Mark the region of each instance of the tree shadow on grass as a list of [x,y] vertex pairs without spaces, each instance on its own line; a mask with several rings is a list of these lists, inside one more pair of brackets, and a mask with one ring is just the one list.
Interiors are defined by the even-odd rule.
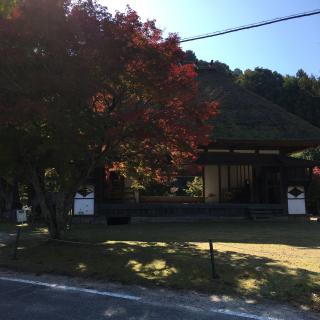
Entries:
[[244,243],[261,244],[279,244],[293,246],[301,248],[320,249],[320,242],[319,238],[320,230],[320,223],[314,222],[302,222],[274,221],[270,222],[254,221],[234,221],[232,222],[208,222],[186,223],[157,223],[125,225],[121,226],[91,225],[75,225],[68,237],[76,239],[86,239],[87,241],[100,242],[111,240],[143,241],[166,242],[176,241],[181,242],[201,242],[206,241],[211,238],[218,242]]
[[320,292],[320,274],[297,268],[291,268],[278,264],[277,260],[250,254],[246,254],[233,251],[215,252],[216,269],[220,277],[214,281],[211,277],[211,269],[209,251],[200,250],[196,245],[188,242],[157,242],[131,243],[123,242],[109,243],[102,245],[79,245],[62,243],[25,241],[17,261],[9,259],[10,246],[0,248],[0,265],[20,270],[38,273],[51,273],[123,282],[123,283],[166,287],[204,292],[212,294],[224,294],[245,297],[253,297],[257,300],[264,298],[268,298],[311,306],[315,309],[320,308],[319,300]]

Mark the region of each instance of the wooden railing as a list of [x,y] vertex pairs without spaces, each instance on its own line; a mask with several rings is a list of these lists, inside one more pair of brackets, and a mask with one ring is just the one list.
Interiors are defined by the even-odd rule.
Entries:
[[182,196],[140,196],[140,203],[202,203],[204,202],[204,198],[202,197]]
[[250,217],[250,209],[253,205],[256,210],[261,209],[268,209],[269,211],[279,215],[283,214],[283,208],[281,205],[263,204],[234,204],[230,203],[220,204],[216,203],[212,204],[206,203],[147,203],[133,204],[128,203],[126,204],[103,204],[97,205],[96,215],[116,216],[145,217],[191,217],[204,216],[227,217]]

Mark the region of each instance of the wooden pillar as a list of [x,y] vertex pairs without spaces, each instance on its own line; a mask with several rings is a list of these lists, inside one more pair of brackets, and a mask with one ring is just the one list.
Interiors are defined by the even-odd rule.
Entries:
[[309,175],[309,179],[305,185],[305,195],[306,207],[308,202],[308,204],[309,204],[311,200],[310,190],[311,182],[312,184],[313,174],[313,167],[309,167],[309,168],[304,169],[309,171],[306,173]]
[[284,211],[284,213],[288,214],[288,207],[287,190],[288,184],[287,173],[284,167],[282,165],[280,168],[280,180],[281,198],[281,203],[283,207]]
[[204,167],[205,185],[205,189],[204,187],[205,194],[205,198],[206,202],[219,202],[219,167],[216,165],[208,165]]
[[222,201],[222,194],[221,179],[221,167],[219,164],[218,169],[218,176],[219,192],[219,203],[223,202]]
[[312,183],[313,175],[313,167],[308,167],[310,168],[305,169],[310,171],[308,171],[309,177],[309,182],[308,180],[305,192],[307,192],[307,190],[309,194],[309,188],[311,183]]
[[268,181],[270,173],[265,169],[265,172],[263,169],[262,172],[264,171],[263,178],[264,191],[263,192],[263,202],[266,203],[270,203],[270,195],[268,185]]
[[252,176],[251,193],[251,202],[253,203],[257,202],[256,197],[257,199],[256,195],[257,191],[256,193],[256,169],[253,165],[252,168]]
[[202,166],[202,195],[205,199],[205,171],[204,173],[205,169],[205,166]]
[[236,168],[236,186],[239,187],[239,165],[237,165]]

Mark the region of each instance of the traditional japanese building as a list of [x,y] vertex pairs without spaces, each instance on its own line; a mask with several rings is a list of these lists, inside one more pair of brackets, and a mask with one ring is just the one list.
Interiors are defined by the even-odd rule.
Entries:
[[197,214],[201,211],[209,214],[222,216],[232,213],[246,215],[253,215],[265,212],[271,212],[284,215],[289,214],[306,214],[306,201],[309,187],[312,177],[312,169],[320,163],[296,158],[292,155],[305,149],[320,146],[320,129],[287,111],[281,107],[237,85],[230,76],[212,67],[199,70],[200,99],[204,101],[219,101],[219,113],[212,121],[214,128],[211,138],[211,143],[206,146],[199,146],[201,153],[196,163],[202,167],[203,195],[191,204],[187,199],[178,205],[161,203],[144,204],[139,202],[139,196],[130,189],[130,183],[116,173],[112,173],[107,182],[103,170],[97,169],[95,176],[91,182],[93,186],[91,193],[86,192],[78,193],[75,202],[75,214],[96,214],[108,212],[120,212],[126,215],[135,212],[153,213],[162,211],[185,212],[192,214]]
[[276,205],[285,213],[294,214],[306,214],[305,199],[312,176],[312,168],[320,163],[291,157],[291,155],[300,151],[320,145],[320,130],[302,119],[288,112],[281,107],[235,84],[230,77],[214,69],[208,69],[199,71],[200,93],[202,99],[219,101],[219,115],[212,120],[214,128],[210,145],[202,147],[203,152],[197,162],[203,166],[204,188],[205,201],[217,203],[240,203],[255,204]]

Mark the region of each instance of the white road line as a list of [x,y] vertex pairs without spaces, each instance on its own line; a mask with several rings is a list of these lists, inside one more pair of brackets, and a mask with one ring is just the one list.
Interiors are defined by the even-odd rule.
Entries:
[[116,293],[105,291],[101,291],[92,289],[88,289],[79,287],[68,286],[51,283],[30,280],[17,278],[2,277],[1,275],[0,280],[28,284],[41,286],[56,289],[70,291],[80,292],[94,294],[103,296],[107,296],[111,297],[137,301],[141,299],[141,297],[139,297],[131,295]]
[[242,312],[233,311],[226,309],[215,309],[213,308],[209,310],[212,312],[218,313],[222,314],[227,315],[230,315],[240,317],[242,317],[246,319],[263,320],[282,320],[278,318],[269,317],[259,316],[253,314]]
[[[137,301],[142,299],[141,297],[130,295],[97,290],[78,287],[69,286],[61,285],[53,283],[49,283],[25,279],[17,278],[6,277],[0,276],[0,280],[20,283],[40,286],[47,287],[54,289],[70,291],[87,293],[123,299]],[[241,312],[233,311],[226,309],[217,309],[211,308],[210,312],[233,316],[241,317],[245,319],[264,320],[282,320],[278,318],[258,316],[253,314]],[[195,307],[183,305],[178,305],[179,307],[193,311],[197,311],[201,312],[202,310]],[[144,301],[144,303],[148,303],[148,301]]]

